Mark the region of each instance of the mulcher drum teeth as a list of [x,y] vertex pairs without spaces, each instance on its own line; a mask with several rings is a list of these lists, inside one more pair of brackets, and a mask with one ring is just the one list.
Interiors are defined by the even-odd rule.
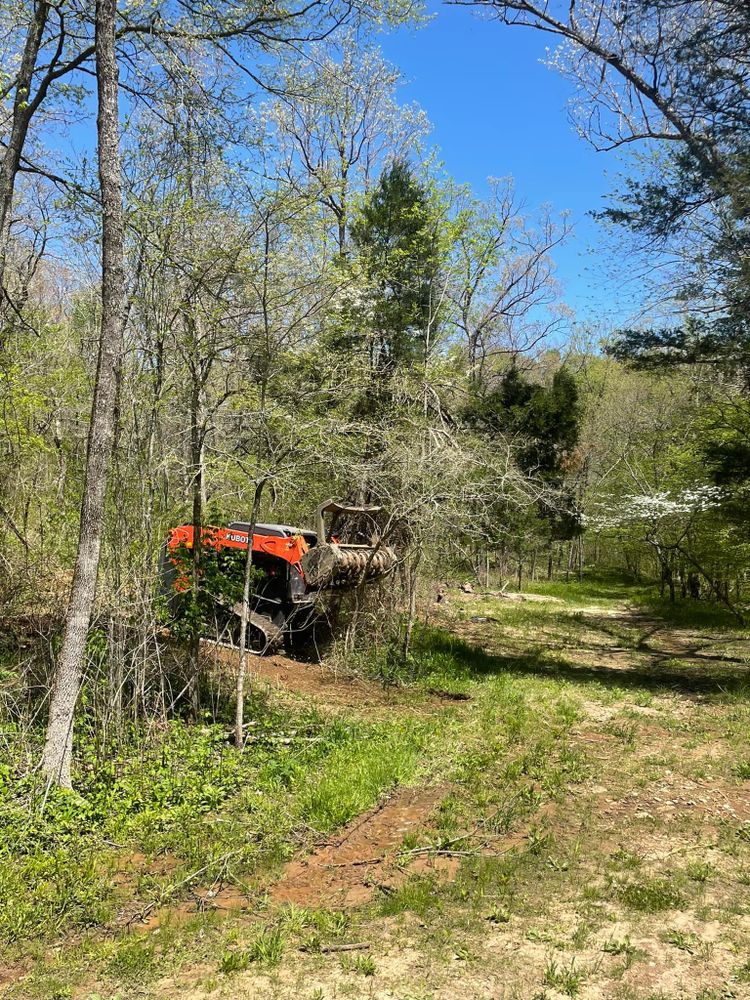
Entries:
[[390,547],[384,546],[376,547],[370,546],[328,543],[315,546],[302,557],[301,562],[308,586],[315,589],[352,587],[365,580],[371,581],[387,575],[395,567],[397,560],[396,554]]

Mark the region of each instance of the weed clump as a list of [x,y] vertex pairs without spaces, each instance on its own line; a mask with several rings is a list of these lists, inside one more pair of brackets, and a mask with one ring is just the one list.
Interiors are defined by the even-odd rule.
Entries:
[[431,878],[420,876],[411,876],[402,886],[386,896],[380,904],[380,913],[384,916],[394,916],[410,910],[423,918],[432,910],[440,907],[440,901],[435,883]]
[[262,927],[246,948],[238,950],[228,950],[222,955],[219,968],[220,972],[226,975],[247,970],[253,963],[268,968],[273,968],[279,965],[283,956],[285,945],[285,937],[282,929],[277,926],[272,928]]
[[618,887],[616,891],[617,898],[625,905],[634,910],[646,913],[654,913],[670,909],[680,908],[684,901],[683,895],[675,885],[667,879],[661,878],[653,878],[625,884]]
[[579,992],[588,975],[587,971],[581,968],[577,968],[573,958],[568,966],[560,965],[554,960],[548,961],[544,974],[544,981],[545,985],[552,987],[572,997],[576,996]]
[[371,977],[375,975],[377,970],[374,959],[368,955],[358,955],[354,956],[348,955],[344,955],[341,959],[341,966],[343,971],[356,973],[367,977]]
[[150,976],[154,972],[155,956],[155,948],[153,943],[147,939],[136,937],[134,938],[127,938],[119,945],[109,961],[108,966],[110,973],[123,980],[135,982],[142,981]]

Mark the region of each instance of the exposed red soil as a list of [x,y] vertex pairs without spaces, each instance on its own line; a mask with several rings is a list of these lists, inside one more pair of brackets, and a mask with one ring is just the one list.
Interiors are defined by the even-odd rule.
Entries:
[[[271,899],[278,903],[293,903],[303,906],[353,907],[368,902],[379,887],[393,888],[407,875],[395,866],[395,855],[406,834],[420,828],[449,790],[445,785],[425,788],[409,788],[401,790],[392,797],[351,822],[336,838],[321,846],[309,856],[290,862],[271,891]],[[431,858],[430,866],[449,875],[454,873],[457,865],[456,858]],[[420,857],[419,869],[424,870],[428,862]]]
[[29,965],[20,963],[16,965],[8,965],[0,964],[0,989],[16,982],[23,978],[29,970]]
[[152,931],[164,923],[168,923],[172,926],[180,925],[200,913],[215,912],[228,914],[233,911],[247,910],[250,906],[250,897],[238,887],[233,885],[221,885],[210,888],[203,887],[191,891],[190,898],[159,909],[155,909],[132,916],[125,924],[129,927],[134,926]]
[[[299,905],[349,907],[370,901],[378,887],[387,890],[394,888],[406,878],[406,872],[395,864],[395,854],[406,833],[420,828],[447,793],[449,788],[445,785],[426,788],[406,788],[355,819],[333,839],[317,848],[312,854],[289,863],[278,882],[271,889],[271,899],[278,903],[292,902]],[[189,898],[163,907],[154,907],[122,913],[118,922],[122,926],[155,929],[166,919],[172,924],[181,923],[200,912],[246,910],[253,902],[237,885],[218,883],[212,886],[193,887]],[[410,872],[434,871],[450,878],[456,873],[458,858],[419,856],[410,866]],[[169,870],[169,859],[159,859],[155,866],[147,864],[143,856],[135,855],[130,859],[140,871]]]
[[[266,688],[281,690],[310,697],[322,706],[338,708],[355,708],[360,711],[388,708],[421,707],[439,707],[447,698],[440,692],[426,693],[394,687],[386,687],[371,681],[337,672],[328,667],[298,660],[279,654],[252,658],[249,663],[248,676],[248,687],[258,683]],[[217,670],[236,670],[238,653],[231,648],[205,643],[206,654]]]

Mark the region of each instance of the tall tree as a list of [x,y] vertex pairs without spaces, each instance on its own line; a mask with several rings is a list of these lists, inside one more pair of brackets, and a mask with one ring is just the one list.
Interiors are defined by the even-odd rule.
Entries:
[[[719,349],[729,361],[740,352],[745,364],[750,353],[750,331],[747,320],[750,297],[750,200],[747,193],[750,156],[750,18],[745,0],[718,0],[709,4],[694,0],[600,0],[582,5],[561,0],[478,0],[470,5],[486,8],[505,25],[530,27],[556,37],[560,43],[549,63],[573,79],[577,87],[573,118],[578,131],[598,149],[607,150],[647,142],[655,168],[629,180],[604,215],[641,235],[649,248],[676,250],[680,267],[669,276],[679,310],[692,303],[712,325],[712,336],[703,339],[701,353],[709,357]],[[663,339],[674,360],[690,360],[691,340],[671,332]],[[649,345],[660,332],[649,331]]]
[[[165,1],[145,6],[137,5],[117,11],[116,39],[124,56],[125,73],[133,66],[133,78],[127,82],[127,90],[136,104],[149,105],[158,101],[158,93],[165,83],[177,84],[180,66],[206,53],[217,55],[259,86],[274,89],[257,64],[258,51],[273,52],[326,39],[338,26],[362,23],[374,19],[394,24],[415,19],[415,9],[390,0],[375,0],[354,7],[345,0],[313,0],[287,4],[278,0],[240,8],[230,3],[201,2],[189,6]],[[19,170],[30,171],[63,186],[71,181],[28,157],[26,148],[31,128],[50,99],[79,101],[80,76],[89,74],[96,54],[95,25],[87,8],[34,0],[0,10],[0,28],[9,42],[11,74],[0,86],[0,102],[6,102],[5,114],[0,113],[0,280],[7,260],[13,198]],[[217,114],[221,114],[221,100],[216,105]]]
[[405,157],[428,129],[425,114],[415,106],[400,107],[394,98],[402,74],[385,60],[377,48],[362,43],[354,31],[349,30],[338,40],[313,47],[307,60],[298,62],[288,69],[282,80],[283,92],[271,108],[272,116],[283,153],[282,166],[288,180],[302,192],[311,194],[332,217],[338,251],[342,254],[346,251],[352,199],[359,189],[367,189],[385,158]]
[[98,102],[97,127],[99,176],[102,212],[102,240],[101,321],[98,360],[89,433],[78,551],[67,612],[63,640],[50,702],[49,718],[42,767],[49,780],[66,787],[70,787],[74,713],[82,678],[88,631],[95,597],[109,465],[112,447],[117,369],[122,351],[124,316],[124,227],[119,140],[118,66],[115,45],[116,0],[97,0],[95,27],[96,63]]
[[527,218],[520,212],[511,181],[492,181],[492,197],[487,201],[465,200],[460,207],[458,232],[453,251],[454,265],[448,292],[452,303],[451,320],[465,341],[471,378],[476,383],[493,373],[504,359],[532,351],[550,334],[560,329],[564,319],[560,306],[551,252],[568,238],[570,227],[565,216],[557,223],[549,211],[543,210],[537,222]]
[[364,279],[366,304],[359,317],[359,329],[355,336],[366,339],[373,378],[384,386],[399,368],[407,367],[423,357],[429,328],[433,325],[441,294],[437,279],[445,258],[441,246],[439,226],[429,190],[418,181],[409,165],[404,160],[397,160],[383,172],[377,184],[365,199],[360,212],[352,227],[352,241],[357,254],[356,265]]

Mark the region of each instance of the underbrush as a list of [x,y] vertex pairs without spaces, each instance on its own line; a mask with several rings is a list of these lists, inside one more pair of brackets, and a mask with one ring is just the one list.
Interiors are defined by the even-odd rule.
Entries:
[[21,737],[15,742],[16,758],[0,768],[0,897],[7,901],[0,911],[0,940],[7,942],[35,937],[46,938],[108,921],[125,905],[167,903],[197,884],[209,885],[218,880],[243,883],[248,873],[287,857],[300,842],[296,830],[305,829],[310,837],[329,830],[374,804],[383,792],[413,775],[424,738],[423,727],[398,722],[370,725],[326,719],[312,712],[294,717],[273,712],[259,702],[247,708],[253,736],[241,752],[233,747],[227,727],[219,723],[192,726],[178,720],[157,728],[133,727],[108,749],[94,743],[82,724],[76,746],[75,792],[46,788],[37,773],[20,774],[20,765],[35,754]]

